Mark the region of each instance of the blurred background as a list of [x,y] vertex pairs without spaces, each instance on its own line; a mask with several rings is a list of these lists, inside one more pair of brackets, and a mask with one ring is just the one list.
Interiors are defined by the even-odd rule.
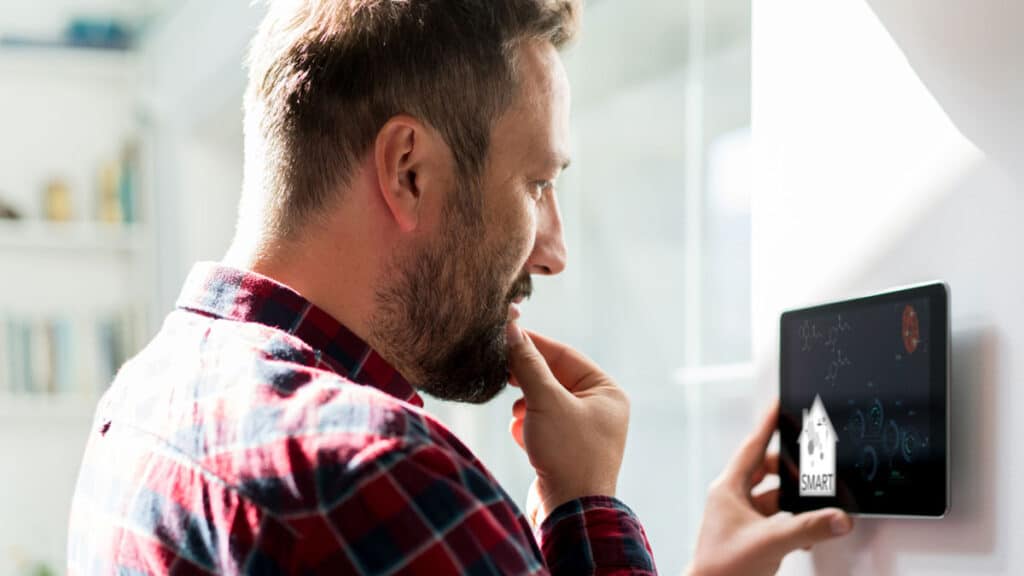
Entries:
[[[1005,439],[1024,433],[1011,411],[1024,408],[1020,367],[1023,275],[1013,261],[1022,243],[1021,196],[1022,10],[1008,2],[977,7],[967,0],[939,0],[941,11],[907,0],[782,0],[752,7],[750,0],[589,0],[582,39],[564,56],[574,90],[574,163],[559,185],[571,261],[564,275],[537,280],[535,297],[525,306],[523,324],[569,342],[591,355],[630,392],[634,410],[619,494],[642,517],[663,573],[682,571],[695,543],[706,489],[777,389],[777,315],[783,308],[942,277],[953,285],[955,382],[954,443],[954,513],[925,531],[915,522],[862,521],[854,538],[787,559],[785,573],[1024,573],[1024,553],[1008,544],[1024,538],[1024,496],[1009,489],[1024,482],[1020,462]],[[242,171],[241,99],[246,79],[243,55],[264,8],[242,0],[4,0],[0,14],[0,390],[0,574],[63,574],[68,508],[94,405],[119,365],[156,333],[193,261],[220,259],[232,237]],[[533,474],[506,431],[515,395],[509,392],[484,408],[428,401],[428,408],[460,434],[521,504]]]

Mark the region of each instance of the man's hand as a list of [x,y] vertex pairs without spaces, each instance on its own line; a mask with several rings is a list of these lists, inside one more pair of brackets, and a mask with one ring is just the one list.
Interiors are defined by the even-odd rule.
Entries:
[[826,509],[795,515],[779,513],[777,488],[754,496],[751,491],[769,474],[778,474],[778,454],[766,455],[765,451],[776,427],[778,407],[775,403],[754,434],[749,437],[725,470],[711,485],[695,555],[687,574],[697,576],[749,575],[775,574],[784,556],[798,548],[808,549],[818,542],[849,533],[852,528],[852,519],[839,509]]
[[511,383],[522,390],[524,396],[515,402],[510,430],[515,440],[526,452],[537,475],[527,505],[527,513],[534,525],[541,523],[550,512],[563,503],[586,496],[614,496],[627,434],[629,407],[625,393],[591,361],[570,347],[513,325],[508,328],[509,364],[512,375]]

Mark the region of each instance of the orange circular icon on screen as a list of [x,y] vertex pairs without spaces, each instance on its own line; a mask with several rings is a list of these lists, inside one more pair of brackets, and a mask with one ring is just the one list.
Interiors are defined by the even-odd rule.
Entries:
[[905,349],[908,354],[913,354],[916,350],[920,341],[919,321],[916,311],[913,306],[907,305],[904,309],[902,317],[902,336]]

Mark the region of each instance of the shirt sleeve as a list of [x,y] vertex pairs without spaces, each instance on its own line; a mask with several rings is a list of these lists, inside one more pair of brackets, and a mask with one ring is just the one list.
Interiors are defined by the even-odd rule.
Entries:
[[635,515],[615,499],[589,498],[572,502],[555,510],[540,529],[544,553],[525,518],[499,485],[477,464],[440,445],[427,443],[407,444],[398,440],[363,451],[355,461],[332,463],[328,457],[316,472],[321,513],[316,522],[303,528],[302,564],[314,573],[507,574],[654,574],[654,568],[646,538]]
[[567,502],[555,509],[535,531],[551,574],[646,575],[653,575],[657,573],[651,548],[643,528],[638,518],[632,510],[616,498],[597,496],[593,496]]

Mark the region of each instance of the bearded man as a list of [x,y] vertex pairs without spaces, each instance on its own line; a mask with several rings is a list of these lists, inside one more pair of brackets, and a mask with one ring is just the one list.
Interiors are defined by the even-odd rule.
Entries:
[[[198,264],[190,273],[176,307],[150,345],[124,366],[99,404],[77,486],[70,525],[69,572],[73,574],[393,574],[653,574],[656,566],[638,517],[615,496],[630,410],[624,392],[592,362],[569,347],[517,326],[518,304],[532,292],[531,276],[559,274],[567,264],[555,182],[569,163],[569,85],[557,51],[574,36],[581,9],[577,0],[281,0],[272,2],[251,48],[245,111],[245,178],[235,241],[223,262]],[[849,529],[849,519],[836,510],[789,518],[778,516],[770,496],[751,497],[751,486],[776,466],[764,453],[775,422],[770,414],[712,489],[693,573],[772,573],[785,553]],[[483,404],[510,382],[524,393],[514,406],[511,432],[537,472],[524,515],[467,446],[421,408],[420,392],[451,400]]]

